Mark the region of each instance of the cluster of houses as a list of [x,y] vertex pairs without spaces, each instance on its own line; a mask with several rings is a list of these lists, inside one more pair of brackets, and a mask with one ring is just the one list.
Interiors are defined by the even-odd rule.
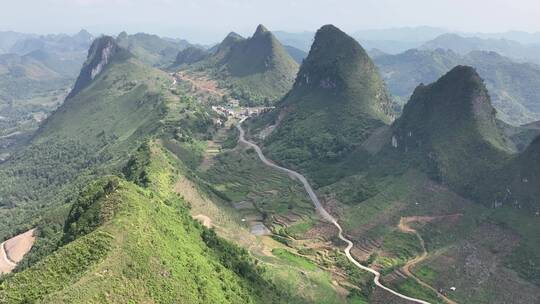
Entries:
[[242,119],[248,117],[253,117],[258,115],[269,111],[275,107],[238,107],[234,108],[230,106],[212,106],[212,110],[218,113],[227,117]]

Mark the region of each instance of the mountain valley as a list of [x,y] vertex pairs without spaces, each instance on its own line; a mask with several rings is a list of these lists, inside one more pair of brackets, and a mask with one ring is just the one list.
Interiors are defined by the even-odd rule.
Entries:
[[[393,54],[368,52],[356,39],[393,38],[392,31],[360,31],[351,36],[329,23],[313,34],[290,35],[258,25],[250,38],[231,32],[220,43],[210,47],[144,33],[93,36],[84,30],[75,35],[35,35],[0,32],[0,88],[0,257],[10,265],[0,264],[0,303],[250,303],[349,304],[474,303],[483,304],[536,303],[540,297],[540,242],[537,223],[540,218],[540,108],[536,90],[540,67],[488,51],[457,52],[417,44],[442,35],[437,28],[422,28],[409,35],[421,37],[404,41],[421,48]],[[27,237],[16,250],[12,241]]]

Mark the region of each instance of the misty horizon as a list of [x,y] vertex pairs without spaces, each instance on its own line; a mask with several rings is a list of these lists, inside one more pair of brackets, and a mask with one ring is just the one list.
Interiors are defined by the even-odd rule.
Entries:
[[451,33],[484,34],[515,32],[538,33],[540,29],[540,22],[536,22],[534,16],[540,15],[540,4],[529,0],[515,1],[511,4],[501,3],[495,4],[491,1],[478,1],[471,3],[464,1],[440,1],[435,4],[425,0],[408,1],[406,5],[393,0],[375,1],[334,1],[330,0],[308,1],[275,1],[271,3],[244,0],[226,1],[217,0],[187,1],[156,0],[152,1],[126,0],[105,1],[101,0],[48,0],[42,1],[25,0],[6,4],[0,15],[0,31],[10,31],[39,34],[62,33],[75,33],[84,28],[95,35],[104,34],[115,35],[123,31],[131,34],[141,32],[155,34],[165,37],[186,39],[193,42],[206,44],[218,42],[229,32],[233,31],[245,36],[251,35],[256,26],[262,23],[273,31],[283,31],[291,33],[313,32],[325,24],[333,24],[352,34],[358,31],[367,31],[427,28]]

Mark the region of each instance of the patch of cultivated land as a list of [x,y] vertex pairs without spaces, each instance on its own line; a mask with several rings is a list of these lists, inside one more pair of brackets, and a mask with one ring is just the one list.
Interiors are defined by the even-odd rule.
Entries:
[[17,265],[23,258],[25,254],[29,252],[33,245],[35,241],[35,228],[24,233],[18,235],[6,241],[1,244],[0,253],[0,273],[10,273]]
[[448,298],[443,294],[428,284],[417,278],[411,271],[412,268],[423,261],[428,257],[428,253],[426,249],[424,240],[418,232],[411,226],[415,223],[423,224],[442,219],[449,218],[455,219],[456,217],[458,220],[461,214],[445,216],[421,216],[401,217],[398,227],[402,232],[414,234],[418,239],[421,245],[422,249],[422,254],[408,261],[401,269],[402,272],[409,277],[413,278],[416,282],[424,287],[429,289],[435,293],[441,299],[446,303],[453,304],[457,304],[457,303]]
[[[540,288],[523,280],[513,271],[505,267],[504,260],[517,245],[520,238],[515,234],[496,225],[487,223],[480,226],[462,240],[454,245],[436,252],[413,269],[415,275],[435,288],[444,292],[459,303],[476,303],[480,304],[495,303],[515,304],[522,303],[537,303],[540,298]],[[455,287],[456,291],[449,291],[450,287]]]

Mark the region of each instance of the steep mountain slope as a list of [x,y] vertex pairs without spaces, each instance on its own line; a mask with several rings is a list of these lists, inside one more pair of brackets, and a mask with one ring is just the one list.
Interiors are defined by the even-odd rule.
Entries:
[[142,146],[124,171],[130,177],[141,171],[145,173],[145,182],[139,185],[117,177],[103,177],[89,184],[75,200],[65,224],[59,249],[33,266],[4,280],[0,285],[0,302],[5,303],[112,303],[143,302],[164,303],[179,302],[188,304],[195,303],[285,303],[289,302],[273,284],[262,276],[263,270],[246,251],[227,242],[191,218],[187,203],[171,190],[178,176],[176,159],[157,144]]
[[538,210],[540,206],[538,202],[538,198],[540,195],[540,189],[538,186],[540,183],[540,136],[538,136],[527,148],[523,153],[518,156],[510,167],[506,169],[504,173],[508,176],[510,181],[506,183],[507,187],[506,200],[501,203],[518,205]]
[[269,104],[281,98],[291,87],[298,69],[298,65],[272,33],[260,24],[251,38],[245,39],[234,33],[228,35],[221,44],[210,50],[211,55],[187,69],[196,71],[204,70],[213,77],[218,79],[222,87],[230,89],[232,97],[238,98],[247,103],[262,104]]
[[191,46],[183,50],[178,53],[175,60],[174,65],[176,66],[180,66],[186,64],[191,64],[199,61],[203,59],[208,56],[208,52],[205,50],[197,47]]
[[[122,49],[120,49],[114,38],[106,36],[96,40],[89,48],[87,59],[83,66],[79,75],[68,97],[68,99],[76,95],[90,84],[103,70],[109,63]],[[125,51],[125,56],[130,56]]]
[[129,35],[125,32],[122,32],[116,39],[119,46],[129,51],[139,58],[142,61],[153,66],[166,67],[170,65],[174,62],[179,51],[191,46],[186,40],[173,40],[167,39],[154,35],[143,33],[138,33],[133,35]]
[[[403,113],[392,125],[390,129],[375,133],[361,145],[371,153],[354,152],[354,157],[345,158],[346,165],[355,169],[351,174],[319,189],[318,193],[323,196],[360,248],[357,252],[359,259],[393,273],[384,279],[400,290],[416,291],[420,296],[422,288],[413,284],[413,278],[402,279],[399,274],[404,271],[399,260],[407,258],[419,241],[403,239],[412,232],[396,238],[396,227],[402,227],[403,221],[410,220],[418,223],[417,232],[427,251],[426,257],[413,260],[410,271],[417,278],[447,295],[458,303],[488,303],[527,302],[538,295],[539,262],[536,207],[534,199],[538,194],[538,185],[535,154],[536,141],[523,154],[516,157],[508,146],[508,141],[499,128],[500,124],[482,80],[472,67],[458,66],[430,85],[420,85],[404,108]],[[528,290],[506,298],[499,290],[509,285],[520,286],[511,289]],[[458,292],[448,292],[448,281],[457,285]],[[387,142],[380,150],[371,146]],[[402,248],[392,253],[391,247]],[[436,296],[428,300],[437,303]],[[488,269],[493,272],[486,276]],[[382,246],[372,242],[382,242]]]
[[292,46],[284,45],[285,50],[286,50],[289,54],[298,64],[302,64],[303,58],[304,60],[307,56],[307,52]]
[[83,181],[87,180],[98,173],[116,168],[124,163],[126,155],[140,144],[144,137],[153,132],[160,126],[159,117],[165,116],[163,88],[170,86],[170,80],[167,74],[144,65],[116,45],[111,37],[103,37],[97,40],[79,79],[79,85],[74,88],[77,93],[71,95],[67,101],[44,122],[28,146],[14,154],[5,162],[0,165],[0,175],[3,182],[0,186],[0,213],[5,220],[0,225],[0,235],[3,237],[12,233],[14,228],[23,223],[28,226],[40,221],[36,214],[42,214],[65,203],[65,198],[73,194]]
[[418,83],[431,83],[455,66],[461,64],[469,65],[475,67],[480,75],[485,79],[487,87],[491,94],[493,105],[498,111],[498,117],[508,123],[518,125],[540,119],[538,108],[538,102],[540,98],[537,91],[533,89],[539,85],[540,77],[540,67],[534,64],[515,62],[494,52],[475,51],[462,56],[450,50],[436,49],[438,50],[410,50],[397,55],[384,55],[375,57],[375,61],[388,85],[389,90],[402,104],[406,101]]
[[392,121],[392,105],[376,67],[361,46],[353,39],[332,25],[327,25],[318,30],[312,47],[299,72],[293,88],[280,103],[274,115],[280,115],[277,128],[264,143],[272,158],[286,164],[305,168],[313,166],[315,162],[333,161],[344,157],[358,145],[376,128]]
[[460,193],[474,197],[479,200],[488,201],[479,186],[491,172],[504,165],[511,151],[508,147],[509,143],[498,128],[495,116],[497,111],[491,106],[490,98],[481,78],[473,68],[465,66],[457,66],[434,83],[427,86],[421,85],[416,88],[410,100],[406,105],[401,116],[392,126],[392,147],[414,158],[431,173],[434,178],[451,187]]

